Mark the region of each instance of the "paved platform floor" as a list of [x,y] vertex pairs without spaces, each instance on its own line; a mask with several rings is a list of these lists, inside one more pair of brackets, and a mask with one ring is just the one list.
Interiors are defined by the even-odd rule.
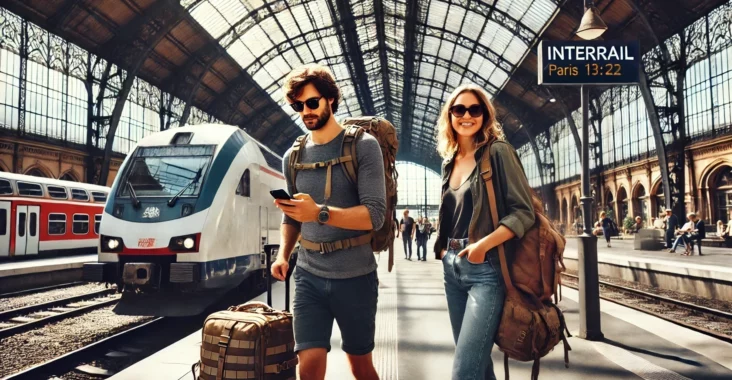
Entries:
[[14,262],[4,262],[0,263],[0,277],[7,277],[11,276],[56,271],[68,269],[73,269],[82,268],[84,263],[93,262],[97,262],[97,254],[86,254],[82,255],[68,256],[29,260],[25,260]]
[[[704,297],[732,301],[732,248],[704,247],[702,256],[697,255],[687,256],[676,253],[671,253],[666,250],[662,251],[634,250],[632,241],[611,241],[611,247],[607,247],[604,239],[598,239],[597,248],[599,273],[603,275],[641,283],[647,285],[669,290],[698,295]],[[570,270],[578,270],[578,249],[580,245],[579,238],[569,236],[564,254],[565,263]]]
[[[620,255],[650,259],[655,259],[667,261],[676,261],[691,264],[714,266],[732,267],[732,248],[712,247],[702,247],[702,256],[698,256],[698,248],[695,247],[695,252],[693,256],[683,256],[679,254],[684,252],[683,246],[677,248],[675,253],[669,253],[667,249],[651,251],[647,250],[634,250],[633,240],[611,240],[611,248],[607,247],[604,238],[599,236],[597,246],[600,257],[605,254],[616,255]],[[571,254],[576,251],[579,243],[577,237],[567,237],[567,253]]]
[[[571,347],[569,368],[564,368],[562,343],[541,361],[541,379],[732,379],[732,345],[714,339],[628,308],[602,301],[602,325],[605,341],[593,342],[573,337],[568,340]],[[450,378],[454,350],[442,281],[442,262],[433,259],[423,262],[404,260],[400,244],[397,244],[394,272],[386,272],[386,254],[380,257],[379,275],[381,280],[374,361],[381,378],[387,380],[441,380]],[[113,379],[191,379],[190,366],[198,359],[201,336],[199,331],[111,378]],[[333,349],[329,355],[326,379],[331,380],[351,379],[345,354],[340,350],[340,334],[335,324],[331,342]],[[575,336],[579,327],[578,298],[576,291],[564,288],[564,299],[560,303],[571,332]],[[510,360],[510,375],[515,379],[529,379],[531,364]],[[493,357],[497,379],[503,379],[503,355],[494,347]],[[274,287],[275,308],[283,299],[284,287],[278,282]]]

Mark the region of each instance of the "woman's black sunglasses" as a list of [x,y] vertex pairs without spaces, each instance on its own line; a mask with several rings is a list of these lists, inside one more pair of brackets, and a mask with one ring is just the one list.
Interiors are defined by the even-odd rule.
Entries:
[[308,98],[305,102],[297,101],[290,104],[294,111],[298,112],[302,112],[304,108],[304,105],[307,105],[309,109],[314,110],[319,108],[319,100],[324,97],[322,96],[318,97]]
[[468,107],[463,106],[465,105],[455,105],[450,108],[450,112],[456,117],[463,117],[467,111],[471,117],[480,117],[483,113],[483,109],[479,104],[475,104]]

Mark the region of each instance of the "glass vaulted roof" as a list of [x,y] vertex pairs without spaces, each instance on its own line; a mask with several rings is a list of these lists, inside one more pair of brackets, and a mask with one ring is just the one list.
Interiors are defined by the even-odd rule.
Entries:
[[374,114],[388,118],[400,130],[402,142],[407,138],[411,159],[435,155],[435,126],[439,111],[450,92],[461,83],[471,82],[481,86],[494,95],[502,88],[541,30],[557,10],[557,0],[508,0],[486,1],[456,0],[418,0],[414,2],[399,0],[281,0],[275,1],[253,0],[186,0],[181,3],[190,13],[267,93],[303,128],[301,121],[286,103],[280,90],[285,76],[292,68],[307,63],[316,62],[330,66],[342,90],[344,102],[337,113],[338,117]]

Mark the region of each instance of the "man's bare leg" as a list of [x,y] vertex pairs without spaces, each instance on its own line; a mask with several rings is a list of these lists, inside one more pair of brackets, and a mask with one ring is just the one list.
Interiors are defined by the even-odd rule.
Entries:
[[373,364],[372,352],[364,355],[353,355],[347,354],[348,359],[351,366],[351,370],[354,376],[358,380],[380,380],[378,375]]
[[297,352],[299,362],[298,367],[298,373],[301,380],[324,380],[326,371],[327,355],[327,350],[324,348],[311,348]]

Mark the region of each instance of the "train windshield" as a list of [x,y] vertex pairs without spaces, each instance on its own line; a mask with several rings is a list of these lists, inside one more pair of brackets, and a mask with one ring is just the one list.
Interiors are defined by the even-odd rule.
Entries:
[[203,180],[211,162],[215,146],[183,146],[143,147],[139,148],[129,171],[120,183],[121,196],[130,196],[130,186],[133,188],[137,197],[171,197],[183,191],[179,196],[197,196],[202,188]]

